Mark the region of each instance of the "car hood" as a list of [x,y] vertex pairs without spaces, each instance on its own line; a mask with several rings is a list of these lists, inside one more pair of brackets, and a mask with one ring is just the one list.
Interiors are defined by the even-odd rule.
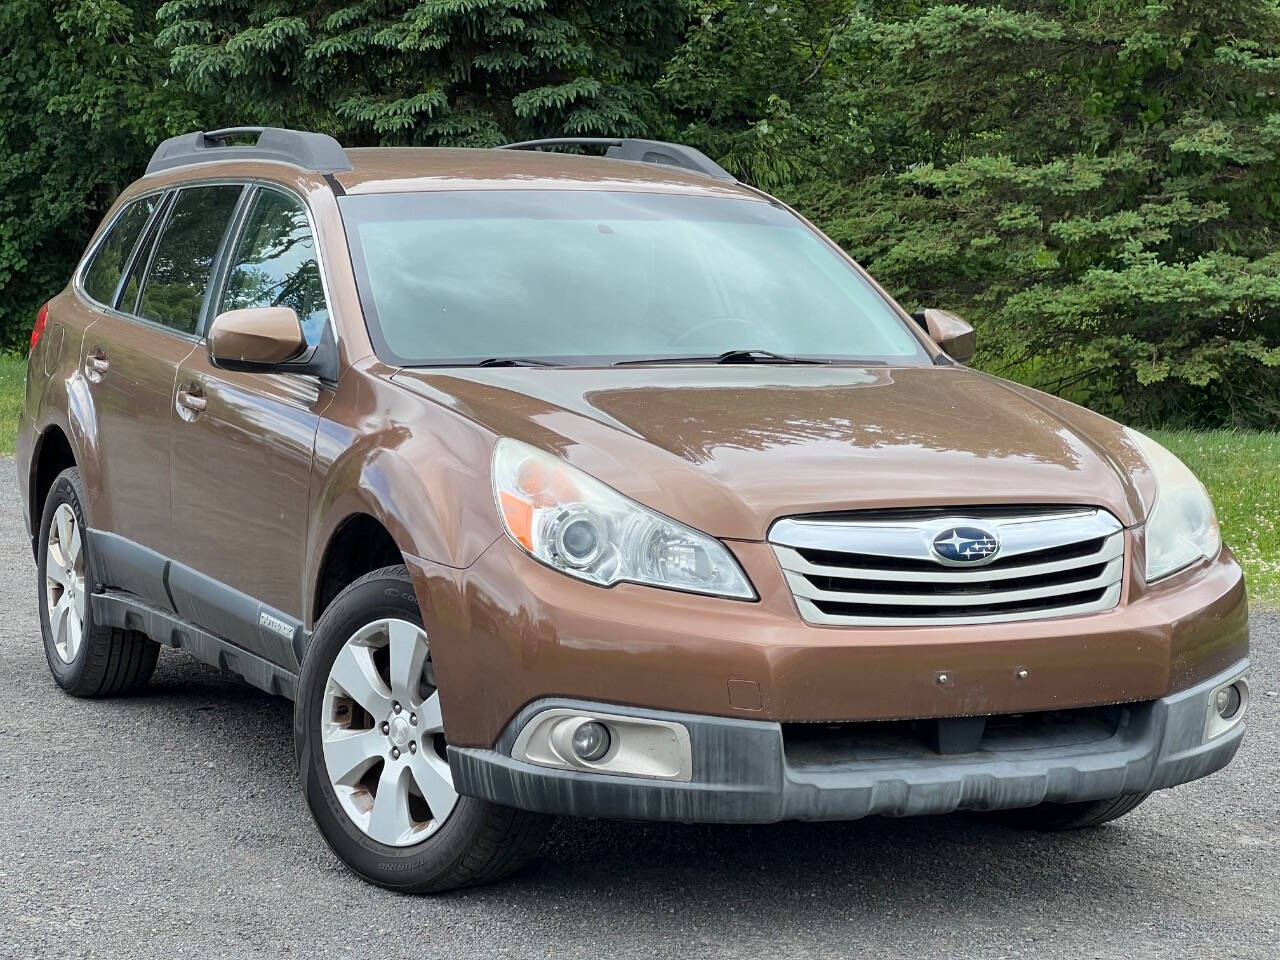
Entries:
[[1141,520],[1155,493],[1146,464],[1118,424],[1060,400],[962,367],[671,366],[596,369],[522,368],[399,370],[395,382],[472,420],[496,434],[522,440],[560,456],[645,505],[719,537],[758,541],[778,517],[831,511],[989,504],[1084,504],[1104,507],[1128,526]]

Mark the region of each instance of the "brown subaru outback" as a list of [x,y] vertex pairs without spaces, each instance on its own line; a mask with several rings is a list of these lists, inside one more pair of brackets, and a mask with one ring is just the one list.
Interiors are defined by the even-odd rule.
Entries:
[[1147,437],[1059,399],[967,369],[974,332],[942,309],[910,315],[805,219],[686,146],[634,140],[574,143],[608,148],[606,157],[558,154],[549,140],[490,150],[348,149],[317,133],[239,128],[170,139],[110,211],[68,287],[40,310],[34,327],[17,459],[38,571],[38,603],[48,663],[58,685],[80,697],[134,692],[149,678],[161,645],[179,648],[296,703],[294,732],[303,793],[324,839],[362,877],[397,890],[436,891],[497,878],[532,856],[551,815],[745,823],[984,811],[1038,830],[1091,826],[1121,816],[1153,792],[1218,771],[1239,749],[1248,702],[1246,588],[1202,486],[1176,458]]

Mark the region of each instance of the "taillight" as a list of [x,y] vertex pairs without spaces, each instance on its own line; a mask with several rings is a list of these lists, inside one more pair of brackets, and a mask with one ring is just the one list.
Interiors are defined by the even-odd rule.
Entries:
[[38,343],[45,329],[47,323],[49,308],[48,303],[44,303],[39,310],[37,314],[30,338],[30,350],[33,351]]

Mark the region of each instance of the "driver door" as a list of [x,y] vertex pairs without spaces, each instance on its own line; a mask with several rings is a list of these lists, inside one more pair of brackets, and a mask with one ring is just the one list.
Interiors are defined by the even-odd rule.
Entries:
[[[295,671],[298,665],[292,642],[305,617],[304,575],[310,478],[318,420],[334,393],[316,377],[283,373],[230,372],[212,366],[204,343],[179,366],[175,396],[171,472],[171,494],[176,548],[170,586],[181,612],[201,626],[273,662]],[[230,309],[263,306],[288,306],[297,311],[309,344],[316,344],[329,321],[314,236],[305,206],[294,194],[260,185],[249,199],[242,225],[234,238],[211,317]]]

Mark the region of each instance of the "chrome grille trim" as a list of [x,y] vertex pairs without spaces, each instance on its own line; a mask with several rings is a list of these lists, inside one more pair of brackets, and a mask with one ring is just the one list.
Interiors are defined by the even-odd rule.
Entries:
[[[1023,517],[1012,507],[1006,515],[967,516],[963,510],[927,519],[853,519],[789,518],[775,522],[768,537],[804,619],[814,624],[862,626],[940,625],[1009,622],[1069,616],[1111,609],[1120,602],[1125,566],[1123,526],[1108,511],[1083,507]],[[1002,547],[989,563],[957,568],[939,563],[930,548],[935,535],[962,524],[995,531]]]

